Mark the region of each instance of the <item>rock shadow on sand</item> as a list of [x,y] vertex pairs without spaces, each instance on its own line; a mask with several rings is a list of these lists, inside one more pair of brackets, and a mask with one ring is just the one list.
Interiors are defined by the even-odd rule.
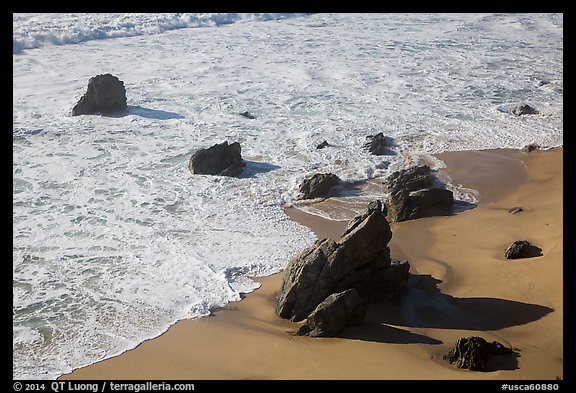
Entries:
[[392,344],[421,344],[438,345],[443,342],[428,336],[414,333],[407,330],[401,329],[386,325],[380,322],[375,314],[369,310],[366,318],[361,325],[349,327],[344,330],[337,336],[341,338]]
[[495,330],[529,323],[538,320],[555,310],[545,306],[503,299],[483,297],[473,298],[458,298],[441,292],[437,286],[443,281],[434,278],[430,275],[418,275],[410,274],[407,288],[398,303],[391,303],[380,304],[380,316],[381,322],[398,326],[421,328],[433,328],[484,331]]

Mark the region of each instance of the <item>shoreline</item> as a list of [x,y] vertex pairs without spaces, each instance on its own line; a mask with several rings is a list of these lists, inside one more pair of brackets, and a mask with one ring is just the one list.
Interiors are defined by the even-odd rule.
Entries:
[[[404,296],[399,305],[393,302],[373,304],[363,324],[345,329],[338,338],[320,339],[291,336],[300,324],[278,318],[274,311],[274,295],[280,285],[282,273],[256,279],[262,286],[238,302],[230,303],[209,317],[180,321],[170,327],[167,332],[119,355],[63,375],[59,379],[407,379],[548,379],[563,378],[562,329],[562,167],[563,147],[526,154],[515,150],[440,153],[452,181],[480,190],[479,207],[450,216],[433,217],[392,224],[393,237],[389,245],[393,257],[410,260],[411,267],[410,296]],[[519,358],[509,358],[492,365],[494,372],[476,373],[456,369],[440,358],[458,338],[471,335],[480,335],[521,349]],[[545,255],[513,264],[499,256],[508,243],[503,238],[526,235],[519,228],[528,228],[528,240],[541,247]],[[332,221],[293,209],[286,209],[290,218],[311,228],[318,237],[338,237],[346,225],[345,221]],[[462,322],[445,312],[448,306],[467,312],[470,321]],[[517,215],[510,215],[506,209],[520,205],[527,210]],[[546,185],[555,187],[551,195],[536,191]],[[547,332],[544,339],[532,332]],[[406,318],[411,312],[423,318]],[[483,323],[488,326],[477,329]]]

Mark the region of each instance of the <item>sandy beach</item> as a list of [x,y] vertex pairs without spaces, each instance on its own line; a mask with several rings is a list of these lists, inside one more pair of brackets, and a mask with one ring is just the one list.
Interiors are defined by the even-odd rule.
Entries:
[[[514,150],[455,152],[437,155],[447,164],[445,172],[458,184],[478,191],[478,206],[454,215],[424,218],[391,225],[393,236],[390,246],[393,257],[409,261],[411,266],[408,287],[399,301],[373,304],[361,325],[345,329],[338,338],[295,337],[291,334],[300,325],[275,316],[274,296],[280,285],[282,274],[256,279],[262,284],[261,288],[205,318],[178,322],[164,334],[116,357],[76,370],[60,379],[154,380],[253,379],[458,379],[553,380],[563,376],[563,148],[556,149],[526,153]],[[516,354],[494,357],[489,364],[489,372],[474,372],[457,369],[442,358],[459,337],[480,336],[489,341],[496,340],[517,349]],[[318,237],[338,238],[347,222],[328,220],[293,209],[287,209],[291,218],[313,229]],[[507,246],[515,240],[527,240],[541,249],[542,255],[526,259],[506,260],[503,255]],[[508,209],[520,205],[525,211],[510,215]]]

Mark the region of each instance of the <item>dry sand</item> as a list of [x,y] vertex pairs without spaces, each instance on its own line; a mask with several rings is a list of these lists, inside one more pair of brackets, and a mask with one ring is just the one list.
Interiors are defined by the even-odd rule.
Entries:
[[[447,164],[446,172],[457,182],[479,191],[479,207],[450,216],[434,217],[392,224],[393,238],[390,245],[393,257],[408,259],[412,265],[409,287],[400,301],[372,305],[362,325],[345,329],[340,338],[312,338],[291,336],[299,325],[279,318],[274,313],[274,295],[280,285],[281,274],[259,279],[263,286],[240,302],[230,304],[210,317],[179,322],[158,338],[144,342],[135,349],[118,356],[75,371],[62,379],[361,379],[554,379],[563,375],[563,148],[525,153],[508,150],[446,153],[439,155]],[[456,369],[441,358],[459,338],[474,335],[499,341],[518,349],[517,355],[494,357],[486,373]],[[292,218],[311,227],[319,237],[338,237],[345,225],[289,209]],[[527,259],[505,260],[502,253],[510,243],[519,239],[527,240],[541,248],[543,255]],[[526,210],[518,214],[508,214],[508,208],[520,206]]]

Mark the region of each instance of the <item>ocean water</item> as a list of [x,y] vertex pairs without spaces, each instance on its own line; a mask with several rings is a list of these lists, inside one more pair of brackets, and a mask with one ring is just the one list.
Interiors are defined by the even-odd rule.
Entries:
[[[406,158],[426,158],[439,168],[443,164],[428,155],[445,151],[497,148],[518,148],[533,142],[549,148],[563,144],[563,14],[13,14],[13,378],[52,379],[71,370],[120,353],[164,332],[171,324],[183,318],[200,317],[259,286],[249,278],[280,271],[291,257],[316,239],[309,230],[287,219],[282,207],[296,201],[301,180],[317,172],[331,172],[350,182],[383,177],[414,162]],[[112,73],[125,82],[129,109],[116,116],[71,116],[71,109],[85,91],[89,77],[104,73]],[[190,175],[187,162],[194,151],[225,141],[239,141],[247,166],[241,178]],[[380,132],[392,139],[391,155],[373,156],[362,148],[367,136]],[[518,117],[509,113],[514,106],[526,103],[536,107],[541,114]],[[333,146],[315,150],[324,139]],[[247,109],[256,119],[238,115]]]

